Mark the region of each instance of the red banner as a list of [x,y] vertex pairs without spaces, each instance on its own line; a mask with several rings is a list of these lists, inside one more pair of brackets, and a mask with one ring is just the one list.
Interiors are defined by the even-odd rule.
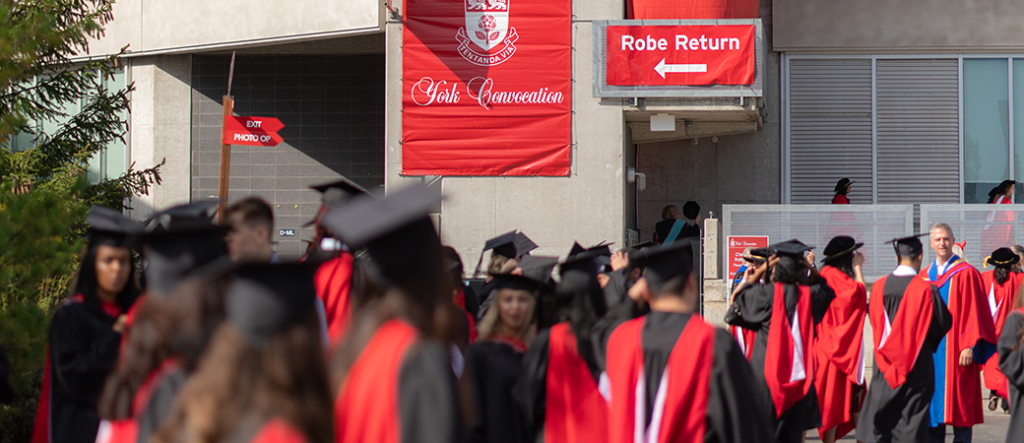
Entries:
[[755,70],[755,27],[751,25],[663,26],[607,26],[606,80],[609,85],[631,86],[654,85],[681,85],[692,86],[715,85],[753,85]]
[[402,168],[404,175],[453,175],[464,176],[529,175],[568,176],[570,171],[571,73],[571,0],[405,0],[403,37]]
[[729,236],[727,239],[728,249],[727,247],[728,259],[728,280],[733,280],[737,271],[744,264],[743,253],[747,248],[767,248],[769,244],[769,236]]

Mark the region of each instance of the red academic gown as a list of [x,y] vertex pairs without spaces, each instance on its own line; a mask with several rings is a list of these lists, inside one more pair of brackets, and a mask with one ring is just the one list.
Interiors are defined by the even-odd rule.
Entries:
[[647,416],[643,410],[646,406],[643,363],[644,357],[641,337],[645,316],[624,323],[613,332],[608,344],[607,374],[612,390],[611,399],[612,403],[609,438],[610,443],[628,443],[642,440],[662,443],[686,441],[703,442],[707,428],[707,415],[709,382],[714,354],[715,329],[694,315],[687,323],[668,360],[659,393],[665,392],[664,403],[656,402],[652,417],[660,417],[660,421],[652,420],[650,430],[636,423],[636,418]]
[[849,204],[849,202],[847,196],[843,194],[836,194],[832,200],[832,204]]
[[250,441],[250,443],[305,443],[306,439],[300,431],[284,421],[276,418],[268,421],[257,433]]
[[351,320],[351,301],[349,296],[352,280],[353,255],[347,251],[342,251],[339,256],[331,259],[321,265],[314,276],[314,280],[317,294],[324,305],[329,337],[332,345],[336,345],[344,336]]
[[819,429],[820,434],[829,429],[836,428],[835,438],[839,439],[854,429],[851,407],[859,387],[864,384],[864,362],[863,339],[864,321],[867,308],[867,296],[865,286],[833,266],[826,266],[819,272],[836,294],[822,321],[817,326],[817,344],[815,348],[816,369],[814,382],[822,418],[822,425]]
[[335,402],[335,441],[339,443],[409,443],[455,441],[458,416],[454,379],[448,348],[432,341],[422,339],[414,327],[401,319],[392,319],[381,324],[345,376]]
[[[982,252],[986,252],[993,251],[999,248],[1008,247],[1015,243],[1013,232],[1013,227],[1015,220],[1014,212],[1010,211],[991,211],[988,215],[985,223],[980,234],[981,243],[980,248]],[[1012,204],[1012,201],[1004,196],[998,196],[1000,197],[991,204],[999,205]]]
[[[1002,331],[1006,319],[1015,304],[1018,289],[1024,279],[1024,274],[1011,272],[1004,284],[998,284],[994,278],[994,270],[982,273],[982,277],[994,323],[995,331]],[[993,354],[984,365],[983,375],[986,389],[996,391],[997,395],[1009,401],[1007,380],[999,369],[998,355]]]
[[[936,266],[934,262],[920,272],[920,276],[933,282],[946,299],[953,323],[945,339],[943,357],[942,346],[936,352],[936,357],[940,357],[945,368],[945,381],[941,384],[937,381],[936,398],[942,400],[933,400],[932,409],[933,417],[938,415],[937,407],[942,407],[942,423],[960,427],[968,427],[984,422],[982,405],[981,366],[977,360],[965,367],[958,364],[961,350],[974,347],[983,342],[987,342],[994,349],[997,338],[981,274],[972,266],[960,258],[953,263],[949,263],[946,272],[935,279],[929,279],[930,273]],[[976,347],[976,353],[985,350]],[[988,360],[986,355],[982,361]]]
[[586,362],[578,353],[576,340],[571,331],[569,323],[563,322],[553,326],[549,332],[548,364],[546,387],[544,443],[569,443],[578,442],[601,443],[609,441],[606,427],[594,425],[608,422],[609,405],[601,395]]

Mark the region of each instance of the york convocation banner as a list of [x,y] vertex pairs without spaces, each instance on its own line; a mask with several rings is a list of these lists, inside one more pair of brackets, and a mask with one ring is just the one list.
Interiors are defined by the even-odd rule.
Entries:
[[749,85],[753,83],[755,74],[755,29],[753,25],[648,25],[644,26],[607,26],[606,80],[608,85],[632,86],[655,85],[678,85],[695,86],[718,85]]
[[405,0],[403,37],[402,170],[404,175],[438,175],[477,176],[522,175],[568,176],[570,171],[571,73],[571,0]]

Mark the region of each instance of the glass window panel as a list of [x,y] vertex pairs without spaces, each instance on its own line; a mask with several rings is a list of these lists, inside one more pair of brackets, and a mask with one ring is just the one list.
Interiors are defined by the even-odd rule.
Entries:
[[1003,180],[1009,178],[1008,59],[963,59],[964,170],[965,203],[987,203],[989,190]]
[[[1020,181],[1024,176],[1024,59],[1013,59],[1013,109],[1014,117],[1013,121],[1014,135],[1013,139],[1014,143],[1014,175],[1013,179]],[[1014,200],[1017,200],[1016,196],[1022,191],[1022,184],[1018,182]]]

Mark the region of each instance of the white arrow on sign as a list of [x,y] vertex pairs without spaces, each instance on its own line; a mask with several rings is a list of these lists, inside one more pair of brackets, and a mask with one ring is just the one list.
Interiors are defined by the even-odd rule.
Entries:
[[666,73],[703,73],[707,72],[707,64],[666,64],[663,58],[654,69],[664,79]]

